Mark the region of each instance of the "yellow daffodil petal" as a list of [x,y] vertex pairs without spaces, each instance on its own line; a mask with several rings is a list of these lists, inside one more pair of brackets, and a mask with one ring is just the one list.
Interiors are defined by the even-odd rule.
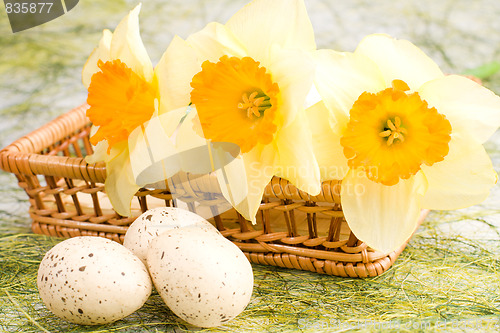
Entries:
[[[254,222],[262,197],[264,189],[272,177],[274,172],[275,152],[271,146],[258,145],[248,153],[239,154],[239,148],[232,152],[230,143],[226,143],[224,152],[213,150],[218,147],[218,142],[211,143],[203,137],[200,123],[195,109],[193,108],[184,119],[177,132],[177,148],[179,152],[179,161],[182,171],[200,174],[215,171],[222,193],[228,202],[241,214],[247,219]],[[210,156],[204,156],[207,145],[212,149]]]
[[192,108],[179,127],[176,138],[176,146],[179,153],[179,159],[180,169],[185,172],[200,174],[208,173],[214,171],[211,167],[210,158],[206,149],[208,142],[203,136],[196,109]]
[[314,156],[311,132],[308,127],[308,122],[304,111],[300,111],[291,124],[282,128],[277,135],[276,142],[277,159],[274,168],[274,175],[287,179],[298,188],[312,195],[319,195],[321,188],[320,177],[318,164]]
[[186,115],[182,122],[179,126],[176,140],[179,150],[186,150],[191,149],[206,143],[206,139],[203,137],[203,133],[198,116],[196,108],[194,107],[186,107],[185,109]]
[[[260,146],[255,148],[251,151],[242,155],[245,171],[248,193],[245,201],[241,202],[238,206],[235,207],[244,218],[255,223],[256,221],[256,217],[262,198],[264,190],[267,185],[273,177],[275,161],[274,163],[275,154],[271,146]],[[236,177],[242,177],[242,174],[235,174]],[[235,180],[228,179],[229,183]]]
[[410,42],[405,40],[398,40],[382,34],[374,34],[366,37],[362,40],[355,51],[355,53],[363,54],[368,57],[377,64],[385,78],[386,86],[390,86],[393,80],[397,79],[402,80],[407,83],[410,88],[414,90],[418,88],[427,81],[442,77],[444,75],[435,62],[416,46]]
[[154,70],[157,79],[159,95],[161,95],[160,114],[189,105],[190,101],[190,93],[192,89],[190,85],[193,76],[201,70],[195,51],[181,38],[176,35],[173,39]]
[[171,138],[176,127],[185,113],[185,107],[162,114],[160,117],[156,112],[150,120],[135,129],[130,135],[128,139],[130,158],[133,173],[136,184],[143,186],[163,181],[172,176],[180,170],[180,165],[178,162],[178,153],[174,142]]
[[177,151],[176,158],[181,171],[197,174],[206,174],[217,170],[231,162],[240,152],[240,148],[235,144],[224,142],[212,142],[203,137],[203,132],[195,107],[189,107],[190,111],[183,120],[176,133],[176,147]]
[[331,50],[320,50],[313,53],[314,59],[317,65],[315,76],[315,84],[318,91],[323,98],[324,105],[330,110],[331,118],[337,124],[335,128],[338,131],[343,131],[348,121],[349,111],[354,103],[363,92],[377,92],[386,88],[384,77],[376,65],[368,58],[360,54],[346,53],[342,53]]
[[[99,142],[95,145],[96,146],[92,145],[93,150],[93,154],[85,156],[85,161],[90,164],[96,163],[101,161],[105,161],[109,155],[107,154],[109,146],[105,140]],[[97,132],[98,128],[97,126],[93,125],[91,128],[89,136],[91,137],[92,136]]]
[[181,37],[175,36],[155,69],[156,76],[158,80],[158,86],[159,92],[162,97],[162,102],[160,106],[160,113],[186,106],[190,104],[190,94],[192,90],[190,83],[194,75],[201,71],[201,63],[207,60],[216,62],[224,55],[228,55],[242,57],[246,56],[246,49],[235,37],[231,32],[222,25],[218,23],[210,23],[202,30],[192,35],[185,41]]
[[189,36],[186,41],[193,49],[195,51],[199,61],[202,62],[206,60],[213,62],[217,62],[219,58],[225,55],[229,56],[242,57],[247,56],[247,50],[243,44],[234,36],[232,32],[223,25],[217,22],[213,22],[208,24],[205,28]]
[[295,118],[298,112],[304,109],[307,97],[313,85],[315,66],[313,60],[307,52],[285,50],[273,47],[271,59],[271,63],[268,69],[272,76],[273,81],[278,84],[281,94],[282,104],[277,115],[278,119],[277,124],[282,121],[284,126],[288,126]]
[[113,207],[118,214],[122,216],[131,216],[131,210],[130,205],[135,193],[139,190],[140,186],[137,185],[134,178],[129,157],[128,149],[125,148],[117,157],[106,163],[106,167],[107,175],[105,183],[105,189],[108,196]]
[[350,228],[356,236],[372,248],[386,253],[396,250],[408,240],[416,229],[421,207],[421,199],[427,186],[425,178],[419,173],[407,180],[400,180],[397,185],[387,186],[368,180],[362,170],[351,170],[343,180],[341,188],[341,202],[343,211]]
[[[93,154],[85,156],[85,161],[90,164],[91,164],[103,161],[107,163],[107,162],[111,161],[121,154],[126,147],[126,142],[121,142],[110,149],[107,141],[104,140],[97,143],[93,148]],[[98,128],[97,126],[93,126],[91,130],[90,137],[96,132]]]
[[343,179],[347,173],[349,169],[347,164],[347,160],[344,155],[342,146],[340,144],[341,133],[334,130],[328,120],[329,116],[329,111],[321,101],[306,110],[309,125],[312,135],[313,151],[319,166],[320,171],[321,181],[336,179]]
[[139,4],[121,21],[113,33],[110,45],[110,60],[119,59],[129,67],[134,72],[145,80],[151,82],[153,78],[153,66],[140,36],[139,23],[138,15],[139,15],[141,4]]
[[183,106],[164,114],[159,114],[159,120],[164,131],[169,137],[175,137],[175,133],[178,129],[181,123],[183,118],[187,116],[189,107]]
[[483,146],[472,138],[465,135],[457,135],[452,136],[449,153],[442,162],[437,163],[432,166],[422,165],[422,171],[427,179],[429,186],[428,190],[424,196],[422,204],[424,208],[440,210],[460,209],[483,202],[489,194],[489,190],[496,184],[498,178],[491,161]]
[[240,155],[228,164],[215,171],[220,188],[223,195],[230,205],[236,209],[241,214],[249,220],[252,219],[249,209],[249,204],[247,200],[248,192],[248,187],[247,178],[242,176],[245,174],[245,165],[242,156]]
[[110,46],[112,37],[112,33],[107,29],[105,29],[99,43],[98,47],[94,49],[83,67],[82,72],[82,81],[86,88],[88,88],[90,84],[92,75],[100,70],[97,65],[99,60],[105,62],[110,60]]
[[313,85],[307,96],[304,104],[304,108],[306,109],[316,104],[317,103],[322,101],[323,99],[316,88],[316,87],[313,83]]
[[107,152],[108,150],[108,146],[106,141],[101,141],[95,146],[93,146],[94,151],[92,155],[88,155],[85,157],[85,161],[90,164],[96,163],[101,161],[105,161],[108,157],[109,156]]
[[306,8],[302,0],[254,0],[238,12],[227,22],[227,26],[236,36],[240,40],[246,45],[250,56],[261,61],[266,58],[271,47],[275,44],[279,45],[284,48],[308,50],[312,50],[316,48],[312,25],[307,14]]
[[483,143],[497,130],[500,125],[500,97],[496,95],[491,91],[486,88],[467,78],[455,75],[451,75],[428,82],[418,89],[419,93],[430,105],[435,107],[441,113],[445,115],[452,125],[454,132],[466,131],[470,135],[481,143]]
[[86,163],[91,164],[98,163],[96,162],[104,161],[106,155],[107,147],[103,147],[103,143],[99,142],[97,146],[94,147],[94,153],[91,155],[87,155],[85,158]]
[[[215,170],[215,172],[221,192],[226,200],[246,219],[255,223],[257,214],[262,198],[264,189],[267,185],[273,176],[274,152],[268,147],[260,145],[248,153],[241,154],[221,167]],[[219,206],[224,208],[224,205]]]

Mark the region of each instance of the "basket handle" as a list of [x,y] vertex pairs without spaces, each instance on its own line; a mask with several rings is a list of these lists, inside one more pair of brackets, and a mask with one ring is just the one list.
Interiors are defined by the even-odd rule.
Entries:
[[71,110],[71,111],[58,117],[36,130],[15,141],[0,151],[0,168],[5,171],[20,175],[45,175],[62,177],[80,179],[92,182],[104,182],[106,177],[106,171],[105,164],[102,162],[90,165],[85,162],[84,158],[78,157],[52,156],[40,154],[43,150],[68,136],[69,133],[73,133],[79,130],[85,125],[90,123],[85,113],[89,106],[85,104]]

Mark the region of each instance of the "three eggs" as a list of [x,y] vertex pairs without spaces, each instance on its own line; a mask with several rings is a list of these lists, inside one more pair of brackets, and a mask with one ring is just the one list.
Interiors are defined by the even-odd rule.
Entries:
[[41,298],[49,310],[59,317],[74,323],[85,325],[105,324],[124,318],[142,307],[151,294],[153,284],[167,306],[179,317],[191,324],[202,327],[212,327],[221,325],[241,313],[249,303],[253,288],[253,273],[250,263],[238,247],[221,235],[215,227],[198,215],[178,208],[165,207],[152,209],[139,216],[127,230],[123,246],[106,238],[86,236],[71,238],[59,243],[46,253],[39,267],[37,283]]

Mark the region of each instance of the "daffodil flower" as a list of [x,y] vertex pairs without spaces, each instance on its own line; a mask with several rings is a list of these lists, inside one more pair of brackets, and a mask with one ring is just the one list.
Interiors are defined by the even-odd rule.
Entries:
[[323,180],[342,177],[341,201],[346,220],[354,234],[374,249],[389,252],[402,246],[415,230],[421,209],[458,209],[476,204],[484,200],[497,180],[497,175],[482,145],[500,126],[500,98],[487,89],[467,78],[455,75],[444,75],[437,65],[419,49],[408,41],[394,39],[385,35],[369,35],[361,42],[354,53],[342,53],[326,50],[318,51],[315,56],[318,68],[315,84],[323,100],[308,110],[315,137],[315,152],[319,162]]
[[[145,164],[149,161],[141,158],[155,148],[146,143],[150,133],[149,142],[163,142],[163,150],[169,146],[167,132],[171,135],[183,114],[183,109],[170,113],[160,119],[157,115],[162,114],[166,107],[161,91],[162,77],[159,73],[163,72],[165,59],[164,57],[154,69],[140,37],[138,17],[141,5],[137,5],[119,24],[113,33],[105,29],[99,45],[90,56],[82,71],[83,84],[88,88],[88,107],[87,114],[93,125],[90,141],[95,146],[94,153],[85,159],[89,164],[105,160],[107,173],[105,189],[112,205],[118,214],[129,217],[131,213],[130,203],[137,190],[146,183],[137,181],[137,176],[147,168]],[[145,177],[149,182],[157,178]]]
[[315,50],[314,33],[302,0],[255,0],[235,14],[226,24],[210,23],[202,30],[183,40],[179,37],[175,37],[166,52],[167,61],[165,73],[165,88],[172,110],[192,103],[193,111],[181,126],[177,139],[180,146],[189,146],[198,141],[223,142],[237,144],[242,152],[232,163],[216,173],[225,196],[245,218],[254,221],[265,187],[274,175],[288,179],[299,188],[314,195],[320,192],[319,170],[312,150],[312,136],[308,128],[304,108],[306,98],[312,86],[315,67],[309,52]]

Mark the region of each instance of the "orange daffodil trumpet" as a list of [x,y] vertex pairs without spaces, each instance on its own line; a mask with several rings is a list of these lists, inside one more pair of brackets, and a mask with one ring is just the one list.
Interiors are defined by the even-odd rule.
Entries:
[[299,188],[314,195],[320,192],[319,169],[313,154],[312,136],[308,128],[305,107],[306,98],[312,86],[315,68],[310,52],[315,50],[314,34],[302,0],[255,0],[238,12],[225,24],[211,23],[185,40],[175,36],[166,53],[166,88],[173,109],[192,103],[193,110],[182,123],[177,138],[179,147],[195,146],[204,142],[226,142],[238,145],[242,153],[234,161],[216,172],[223,193],[228,200],[245,218],[254,221],[265,187],[274,175],[288,179]]
[[[106,162],[107,177],[105,184],[105,190],[114,208],[120,215],[127,216],[131,214],[130,205],[132,197],[143,184],[137,183],[134,165],[141,164],[140,158],[133,158],[134,148],[129,141],[132,137],[135,143],[146,140],[142,133],[160,121],[157,116],[166,107],[162,105],[161,76],[164,60],[163,58],[154,69],[140,37],[138,17],[141,5],[137,5],[118,25],[113,33],[104,29],[99,45],[90,56],[82,71],[83,84],[88,88],[88,106],[87,115],[93,124],[90,140],[94,146],[94,153],[86,158],[88,163]],[[167,130],[162,126],[153,126],[158,129],[154,135],[164,137]],[[183,114],[175,111],[172,123],[177,123]],[[173,132],[175,127],[169,130]]]
[[361,42],[353,54],[324,50],[314,53],[319,69],[314,83],[323,100],[307,110],[314,134],[315,151],[320,167],[322,180],[342,177],[341,202],[345,217],[354,234],[373,248],[387,253],[404,245],[416,228],[421,209],[458,209],[476,204],[484,200],[497,180],[497,175],[482,145],[500,126],[500,98],[487,89],[467,78],[454,75],[445,76],[434,62],[413,44],[384,35],[369,35]]

